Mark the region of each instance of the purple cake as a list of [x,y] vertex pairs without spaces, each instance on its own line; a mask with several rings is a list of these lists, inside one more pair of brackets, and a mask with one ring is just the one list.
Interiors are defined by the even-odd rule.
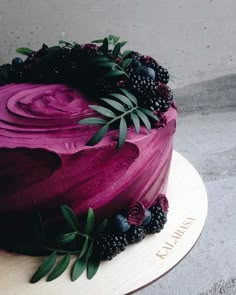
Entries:
[[[50,50],[45,44],[39,51],[29,52],[26,60],[14,59],[11,65],[0,66],[0,120],[0,233],[7,241],[9,232],[16,234],[29,231],[35,215],[39,213],[45,229],[52,228],[61,223],[61,205],[70,208],[82,223],[91,207],[98,223],[107,218],[111,221],[107,238],[101,237],[97,244],[97,248],[116,235],[122,235],[123,245],[141,240],[148,233],[160,232],[155,227],[154,215],[158,220],[158,214],[167,215],[168,202],[165,196],[173,148],[173,138],[176,127],[177,111],[170,88],[166,86],[169,78],[168,72],[157,63],[153,58],[130,51],[122,54],[115,49],[122,46],[114,46],[113,53],[105,50],[106,43],[105,38],[101,46],[91,44],[70,46],[66,42],[53,53],[53,61],[44,60]],[[125,75],[114,75],[115,79],[99,79],[101,74],[88,78],[85,70],[81,75],[77,68],[78,79],[82,82],[75,85],[75,75],[68,76],[68,63],[75,65],[75,60],[79,64],[78,68],[93,71],[94,60],[100,62],[115,63],[117,68],[125,70]],[[106,114],[96,107],[101,106],[105,109],[108,105],[113,107],[107,109],[113,113],[113,122],[119,115],[120,125],[113,125],[95,142],[91,143],[90,139],[100,128]],[[124,122],[122,111],[129,113],[134,95],[141,106]],[[103,253],[98,255],[101,260],[111,259],[118,251],[107,256]],[[59,76],[54,77],[58,64],[58,54],[61,58]],[[87,118],[98,118],[97,124],[86,124]],[[93,100],[93,93],[102,98]],[[7,78],[1,74],[7,68]],[[111,97],[116,98],[115,102],[111,103]],[[71,66],[70,73],[76,70]],[[121,93],[124,100],[121,105]],[[110,70],[114,72],[114,64]],[[139,117],[138,125],[135,117]],[[117,142],[122,143],[117,148]],[[87,91],[91,87],[93,92]],[[94,89],[93,85],[99,85]]]

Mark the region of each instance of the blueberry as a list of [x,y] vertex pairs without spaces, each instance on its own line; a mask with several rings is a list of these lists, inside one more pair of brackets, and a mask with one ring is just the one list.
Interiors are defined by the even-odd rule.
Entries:
[[127,218],[120,214],[118,214],[114,216],[113,224],[115,229],[119,232],[122,233],[127,232],[130,228],[130,226],[128,222]]
[[12,65],[15,67],[22,66],[23,64],[23,60],[21,58],[17,57],[15,57],[12,61]]
[[147,225],[151,220],[151,212],[147,209],[146,208],[145,213],[144,219],[142,225]]
[[155,80],[156,76],[156,74],[154,70],[155,69],[153,69],[149,67],[145,67],[143,70],[143,74],[148,77],[149,77],[153,80]]

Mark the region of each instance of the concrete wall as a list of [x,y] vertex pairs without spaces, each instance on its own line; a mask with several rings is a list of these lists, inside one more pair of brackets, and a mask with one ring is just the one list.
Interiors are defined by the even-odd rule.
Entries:
[[86,42],[98,37],[102,37],[110,33],[116,34],[129,42],[126,48],[139,50],[142,54],[149,54],[153,56],[166,66],[174,77],[174,87],[216,77],[224,74],[236,72],[236,20],[235,16],[236,6],[236,0],[127,0],[32,0],[0,0],[0,63],[6,62],[15,55],[14,51],[16,47],[26,46],[36,49],[43,43],[53,44],[61,39],[71,41]]

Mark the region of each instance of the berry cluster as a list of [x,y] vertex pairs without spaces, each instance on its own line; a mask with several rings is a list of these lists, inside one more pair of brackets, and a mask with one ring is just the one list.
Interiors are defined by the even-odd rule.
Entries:
[[140,54],[136,52],[131,52],[129,56],[134,60],[130,65],[128,70],[130,77],[130,87],[131,89],[137,97],[140,103],[143,107],[148,108],[152,111],[165,112],[167,111],[171,104],[173,99],[173,94],[170,88],[166,85],[169,81],[169,75],[167,70],[158,64],[156,60],[149,56],[145,56]]
[[138,225],[133,225],[129,224],[128,220],[123,214],[118,214],[113,217],[111,221],[111,226],[108,232],[99,235],[95,240],[94,248],[95,250],[95,255],[101,260],[110,260],[126,248],[127,245],[139,242],[143,240],[147,234],[159,233],[163,228],[167,220],[167,213],[161,208],[160,204],[157,204],[145,210],[145,215],[143,219],[142,224]]
[[[168,71],[158,64],[152,57],[143,55],[135,51],[131,51],[127,54],[122,54],[119,50],[118,54],[114,55],[114,51],[110,50],[108,46],[105,51],[104,44],[100,46],[93,44],[86,44],[82,45],[76,44],[72,45],[66,42],[61,46],[48,47],[45,43],[38,51],[32,51],[24,61],[18,57],[14,58],[11,64],[5,64],[0,67],[0,86],[10,83],[21,83],[25,82],[42,83],[60,83],[69,84],[88,92],[94,97],[102,97],[107,96],[113,92],[119,92],[120,87],[126,88],[136,96],[140,106],[158,112],[166,112],[171,104],[173,97],[171,89],[166,85],[169,80],[169,76]],[[100,63],[98,68],[94,62],[91,62],[94,57],[107,58],[106,65]],[[125,75],[107,75],[108,71],[114,71],[120,68]]]

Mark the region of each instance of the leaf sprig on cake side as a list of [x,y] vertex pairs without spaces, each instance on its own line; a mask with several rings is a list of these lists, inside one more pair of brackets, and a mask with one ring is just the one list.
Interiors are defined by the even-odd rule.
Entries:
[[61,231],[63,232],[57,234],[53,239],[51,236],[49,240],[45,239],[41,240],[41,248],[45,250],[50,254],[39,267],[31,278],[30,283],[36,283],[44,277],[47,276],[47,281],[51,281],[56,279],[63,274],[70,265],[72,256],[76,258],[71,267],[71,280],[74,281],[78,279],[86,269],[88,279],[92,279],[99,267],[100,261],[93,255],[94,247],[94,236],[99,234],[105,230],[108,222],[106,218],[95,230],[95,216],[92,207],[88,211],[86,221],[82,231],[79,225],[77,217],[74,212],[70,207],[63,205],[61,208],[62,215],[67,225],[67,232]]

